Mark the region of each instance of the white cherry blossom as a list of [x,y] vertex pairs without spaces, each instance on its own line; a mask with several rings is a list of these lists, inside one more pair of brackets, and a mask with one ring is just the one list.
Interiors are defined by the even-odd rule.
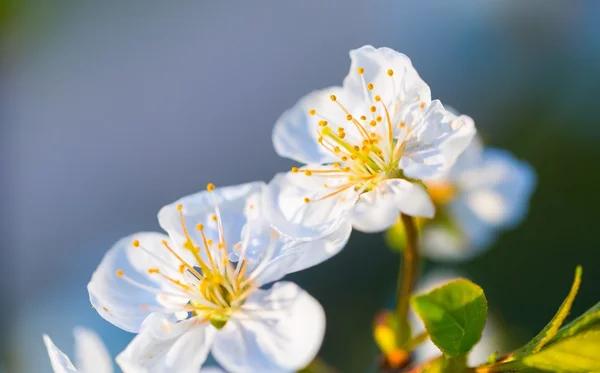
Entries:
[[441,178],[424,181],[436,206],[437,214],[434,219],[422,221],[422,245],[424,254],[434,259],[453,260],[467,259],[480,254],[493,243],[500,231],[512,228],[520,223],[528,211],[529,200],[536,184],[535,172],[526,162],[519,160],[507,151],[493,148],[484,148],[480,140],[475,139],[448,173]]
[[302,368],[312,360],[318,351],[324,334],[325,320],[323,309],[315,299],[292,282],[279,282],[268,289],[261,289],[262,285],[280,279],[285,275],[319,263],[340,251],[350,235],[351,225],[341,226],[323,239],[309,242],[296,242],[285,239],[275,232],[263,213],[261,198],[265,185],[259,182],[215,189],[211,183],[205,191],[181,199],[161,209],[158,216],[160,225],[169,234],[153,233],[139,233],[122,239],[107,253],[88,286],[91,301],[102,317],[121,328],[138,334],[117,360],[122,365],[145,368],[150,373],[164,373],[169,372],[196,373],[210,352],[227,372],[287,372]]
[[304,164],[288,173],[277,175],[271,183],[267,202],[277,228],[284,235],[298,239],[310,239],[328,234],[345,220],[350,220],[355,228],[367,232],[381,231],[391,226],[400,213],[416,216],[433,217],[435,209],[421,182],[425,178],[435,177],[452,164],[468,144],[475,133],[474,122],[467,116],[457,116],[446,110],[438,100],[431,101],[430,89],[420,77],[406,56],[390,49],[366,46],[350,52],[351,67],[342,87],[333,87],[310,93],[280,117],[273,130],[273,143],[278,154]]

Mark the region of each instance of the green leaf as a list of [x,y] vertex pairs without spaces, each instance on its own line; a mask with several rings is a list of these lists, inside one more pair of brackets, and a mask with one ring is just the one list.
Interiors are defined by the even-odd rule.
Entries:
[[466,279],[457,279],[426,294],[413,297],[412,302],[413,307],[424,323],[433,343],[447,356],[454,357],[468,353],[481,337],[487,319],[487,302],[483,291],[480,287]]
[[535,368],[556,372],[587,372],[600,371],[600,325],[568,338],[563,339],[548,346],[538,353],[524,357],[522,361],[525,365]]
[[597,325],[600,325],[600,302],[599,302],[579,317],[560,329],[556,336],[548,343],[550,344],[571,336]]
[[575,277],[570,292],[551,321],[544,327],[544,329],[516,353],[516,357],[524,356],[539,352],[544,345],[554,338],[569,312],[579,288],[581,281],[582,270],[581,266],[577,266],[575,273]]

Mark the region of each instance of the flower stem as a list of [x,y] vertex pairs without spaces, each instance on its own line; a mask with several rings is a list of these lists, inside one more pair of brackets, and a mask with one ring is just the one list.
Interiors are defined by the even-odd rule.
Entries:
[[399,346],[405,347],[411,338],[411,334],[408,319],[408,310],[410,297],[418,276],[419,260],[418,233],[414,218],[410,216],[401,213],[400,216],[404,229],[406,237],[406,243],[403,252],[403,257],[401,260],[401,269],[398,275],[398,281],[396,307],[396,315],[398,319],[397,340]]

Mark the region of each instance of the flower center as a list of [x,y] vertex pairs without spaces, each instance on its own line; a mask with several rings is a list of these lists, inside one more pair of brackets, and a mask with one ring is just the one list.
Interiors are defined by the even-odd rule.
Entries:
[[[382,180],[404,177],[399,163],[406,148],[410,132],[403,120],[394,121],[394,114],[400,106],[400,102],[396,97],[394,78],[394,71],[390,69],[387,73],[393,87],[393,100],[387,101],[375,92],[375,87],[373,83],[366,83],[364,76],[364,68],[357,68],[362,83],[365,103],[364,111],[357,116],[352,114],[347,108],[335,95],[331,95],[330,99],[346,116],[347,125],[354,129],[351,134],[347,132],[346,127],[333,122],[314,109],[309,110],[309,115],[319,118],[317,129],[319,144],[339,160],[321,169],[304,169],[292,168],[292,172],[302,172],[307,176],[318,174],[323,177],[340,179],[343,181],[334,185],[323,184],[329,192],[315,200],[316,201],[334,196],[350,188],[360,193],[371,191]],[[393,103],[393,107],[389,108],[387,102]],[[311,202],[310,198],[304,198],[305,202]],[[422,102],[420,110],[425,106]]]

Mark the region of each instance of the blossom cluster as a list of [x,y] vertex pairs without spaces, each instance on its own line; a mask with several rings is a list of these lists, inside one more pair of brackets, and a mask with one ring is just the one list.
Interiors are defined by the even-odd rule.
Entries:
[[[121,239],[108,251],[88,283],[89,299],[101,318],[126,331],[137,334],[115,360],[125,373],[207,372],[215,370],[203,366],[209,353],[226,372],[294,372],[308,365],[318,353],[325,333],[325,312],[317,300],[293,282],[281,281],[284,276],[322,263],[343,250],[353,229],[365,232],[395,232],[402,237],[397,221],[400,214],[416,217],[423,236],[423,253],[438,259],[454,259],[472,256],[491,244],[498,228],[514,226],[523,216],[536,179],[531,168],[504,151],[483,148],[471,117],[454,113],[432,98],[429,86],[421,79],[408,57],[391,49],[366,46],[350,52],[351,68],[342,85],[311,92],[279,118],[272,133],[276,153],[299,163],[289,171],[275,175],[269,183],[258,181],[219,188],[209,183],[204,190],[180,199],[160,209],[157,219],[164,232],[141,232]],[[112,373],[112,361],[98,337],[87,329],[76,330],[77,367],[44,335],[54,372]]]

